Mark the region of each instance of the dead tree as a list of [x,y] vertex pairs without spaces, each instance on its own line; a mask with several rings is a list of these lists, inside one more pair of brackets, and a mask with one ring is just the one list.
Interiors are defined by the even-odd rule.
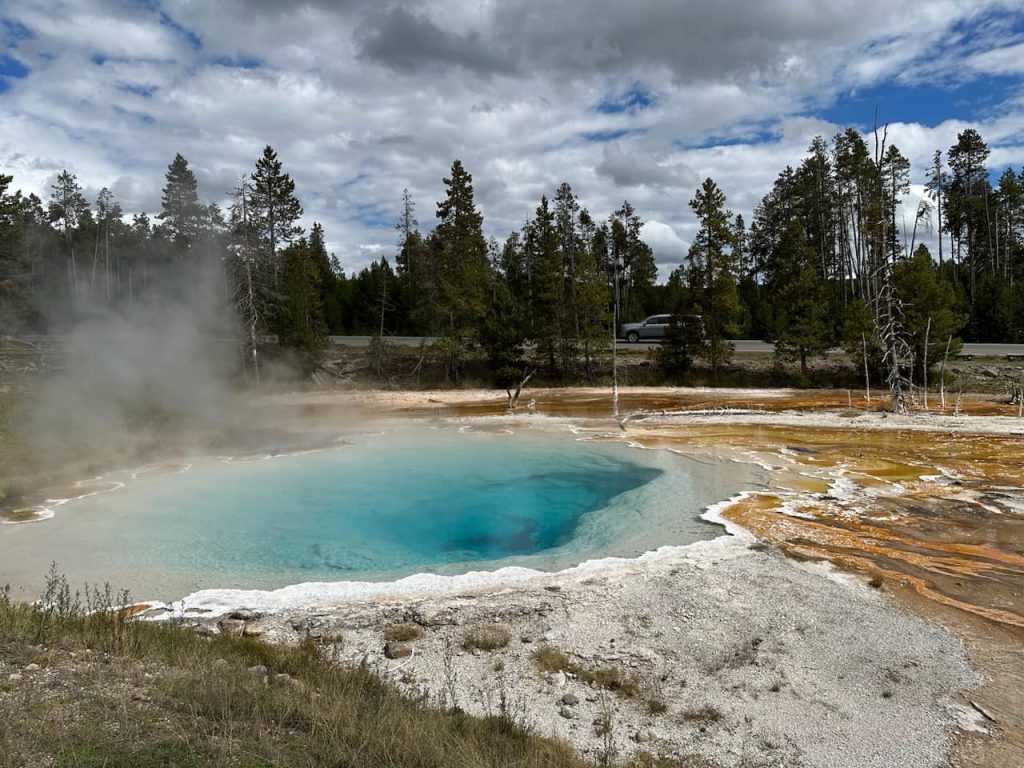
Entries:
[[506,387],[506,391],[508,399],[508,410],[510,414],[515,411],[522,390],[535,373],[536,369],[528,371],[524,370],[522,378],[514,390],[510,387]]
[[246,356],[251,362],[255,383],[260,384],[258,345],[259,334],[264,325],[267,302],[267,292],[262,284],[258,248],[254,245],[252,235],[252,210],[250,206],[251,189],[247,178],[243,176],[240,186],[232,193],[234,201],[231,207],[232,226],[235,236],[235,241],[231,248],[235,277],[234,301],[236,310],[246,330]]
[[1009,393],[1009,405],[1018,405],[1018,417],[1024,417],[1024,385],[1011,379],[1008,383]]
[[951,334],[948,338],[942,363],[940,369],[940,406],[942,411],[944,411],[946,406],[945,399],[945,371],[951,344],[952,337]]
[[929,315],[926,328],[923,352],[923,379],[924,401],[924,407],[927,412],[928,408],[928,350],[930,331],[932,320]]
[[882,266],[875,306],[879,339],[883,349],[883,369],[885,373],[885,379],[890,391],[890,410],[894,413],[905,413],[907,409],[907,395],[912,389],[912,382],[908,374],[913,368],[913,356],[912,349],[905,336],[902,303],[896,294],[891,263],[887,263]]
[[865,397],[869,404],[871,399],[870,388],[869,361],[867,344],[866,340],[866,336],[863,332],[862,335],[863,356],[865,380]]

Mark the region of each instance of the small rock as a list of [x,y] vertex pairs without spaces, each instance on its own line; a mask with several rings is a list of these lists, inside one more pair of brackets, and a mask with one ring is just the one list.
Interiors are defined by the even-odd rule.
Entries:
[[562,706],[559,712],[562,718],[569,719],[576,719],[577,715],[576,710],[571,707],[567,706]]
[[248,672],[254,675],[266,675],[268,671],[266,666],[262,665],[256,665],[248,668]]
[[477,648],[473,648],[471,652],[473,656],[478,656],[482,655],[482,653],[481,649]]
[[398,659],[408,657],[412,655],[412,647],[408,643],[400,642],[387,642],[384,648],[384,654],[387,659]]
[[220,630],[228,634],[241,634],[245,623],[239,620],[228,618],[219,621],[217,625]]
[[634,733],[633,740],[639,743],[648,743],[655,740],[655,735],[652,730],[644,728],[646,729],[641,729]]
[[195,627],[195,631],[198,636],[209,637],[218,634],[218,630],[210,625],[202,624]]
[[151,697],[144,693],[145,692],[137,691],[133,692],[131,697],[133,701],[146,702],[150,702],[152,701]]
[[566,705],[573,706],[579,703],[578,697],[571,693],[568,693],[561,697],[561,702]]
[[986,368],[980,372],[983,377],[990,378],[996,378],[999,376],[999,372],[992,368]]
[[17,683],[23,679],[23,675],[19,673],[12,673],[8,675],[8,681],[12,683]]
[[248,609],[239,609],[229,614],[228,618],[239,621],[250,621],[258,617],[258,614]]
[[29,672],[36,671],[40,669],[40,665],[36,663],[30,663],[24,667],[24,671]]
[[566,682],[566,678],[564,673],[560,671],[553,673],[549,673],[545,678],[547,682],[557,688],[565,687]]
[[243,637],[259,637],[264,634],[264,630],[258,627],[248,625],[243,628],[242,633]]
[[562,587],[558,585],[548,585],[544,586],[545,591],[554,592],[561,592]]
[[528,635],[522,635],[520,639],[523,644],[529,644],[534,642],[533,636]]
[[278,683],[295,687],[302,687],[302,681],[299,680],[286,673],[279,673],[274,676],[274,680]]

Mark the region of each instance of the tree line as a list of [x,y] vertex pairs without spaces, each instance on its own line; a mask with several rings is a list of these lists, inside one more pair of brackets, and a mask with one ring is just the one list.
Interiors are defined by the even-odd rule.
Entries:
[[[483,352],[497,381],[504,384],[526,376],[525,348],[532,346],[531,364],[545,366],[553,375],[592,378],[595,358],[620,323],[657,313],[702,317],[701,328],[676,322],[658,358],[669,371],[683,371],[696,356],[706,360],[716,378],[732,354],[729,338],[762,338],[775,343],[780,361],[796,361],[806,373],[808,361],[838,343],[868,359],[871,370],[894,385],[912,385],[957,337],[982,341],[1024,341],[1024,173],[1007,168],[993,185],[988,166],[989,150],[976,130],[966,129],[946,152],[937,151],[927,172],[927,194],[908,218],[901,203],[910,191],[910,163],[882,129],[867,137],[849,128],[830,140],[815,138],[798,167],[785,167],[756,208],[750,226],[729,211],[724,192],[709,178],[688,203],[699,228],[684,262],[659,286],[653,251],[642,239],[643,221],[628,200],[605,219],[594,218],[567,182],[560,185],[502,242],[485,237],[482,214],[475,201],[472,176],[457,159],[450,169],[429,230],[420,230],[415,201],[406,190],[398,203],[395,252],[350,275],[327,249],[324,228],[316,222],[306,232],[294,181],[269,145],[231,193],[227,209],[199,199],[195,174],[180,153],[167,166],[159,213],[126,215],[108,188],[90,203],[74,173],[61,172],[44,200],[12,190],[13,177],[0,173],[0,326],[7,332],[54,332],[71,326],[92,314],[164,297],[187,296],[196,280],[217,280],[220,301],[232,308],[249,373],[258,378],[260,339],[269,333],[311,367],[329,334],[438,335],[448,377],[459,380],[467,354]],[[923,241],[938,243],[932,254]]]

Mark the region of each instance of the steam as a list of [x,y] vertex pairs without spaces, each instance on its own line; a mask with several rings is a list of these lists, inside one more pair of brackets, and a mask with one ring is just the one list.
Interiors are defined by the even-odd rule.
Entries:
[[165,278],[152,281],[152,289],[134,301],[114,307],[88,306],[86,318],[59,336],[59,368],[38,381],[21,424],[23,439],[43,454],[43,460],[89,459],[90,444],[96,447],[95,461],[103,459],[100,447],[119,455],[130,451],[133,441],[222,425],[233,409],[237,354],[234,320],[226,290],[222,264],[216,258],[198,258],[190,262],[178,262],[161,271]]

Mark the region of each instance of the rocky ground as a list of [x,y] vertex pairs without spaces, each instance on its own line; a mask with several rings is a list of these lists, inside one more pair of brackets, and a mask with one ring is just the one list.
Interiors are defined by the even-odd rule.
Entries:
[[312,611],[259,615],[243,610],[231,617],[188,619],[202,633],[237,632],[290,643],[308,635],[329,646],[340,661],[371,666],[412,694],[457,705],[474,714],[507,714],[543,733],[565,738],[597,761],[644,752],[678,759],[692,754],[725,766],[918,767],[943,765],[951,748],[956,725],[984,729],[984,718],[969,705],[969,690],[981,680],[967,665],[960,642],[947,631],[893,605],[882,592],[852,578],[831,578],[824,568],[797,564],[770,548],[735,540],[710,554],[677,557],[605,571],[546,575],[520,586],[481,593],[359,601]]
[[[958,728],[995,732],[995,727],[970,697],[983,678],[969,667],[961,640],[946,630],[902,608],[882,589],[793,560],[741,535],[713,549],[590,572],[566,572],[499,589],[441,595],[408,594],[327,605],[319,609],[258,615],[259,605],[236,605],[235,618],[193,612],[183,620],[204,635],[235,633],[291,644],[310,636],[341,662],[370,665],[411,694],[480,714],[502,714],[546,734],[564,737],[600,763],[643,752],[680,759],[692,754],[727,766],[938,766],[948,764]],[[962,416],[919,413],[897,417],[862,409],[832,408],[826,412],[790,408],[730,413],[733,404],[751,400],[799,402],[800,391],[624,389],[619,427],[627,432],[651,417],[655,423],[742,423],[882,429],[909,428],[1019,434],[1022,422],[1014,416]],[[493,416],[503,413],[500,393],[481,390],[470,392],[340,394],[300,393],[266,398],[294,417],[296,430],[312,421],[325,427],[359,409],[461,416],[468,402],[471,413]],[[607,390],[536,391],[536,413],[525,407],[516,419],[554,424],[562,413],[588,413],[587,397],[601,398],[595,413],[617,431],[606,410]],[[671,415],[679,399],[687,406],[707,401],[723,412]],[[20,689],[39,672],[26,667],[2,670]]]

